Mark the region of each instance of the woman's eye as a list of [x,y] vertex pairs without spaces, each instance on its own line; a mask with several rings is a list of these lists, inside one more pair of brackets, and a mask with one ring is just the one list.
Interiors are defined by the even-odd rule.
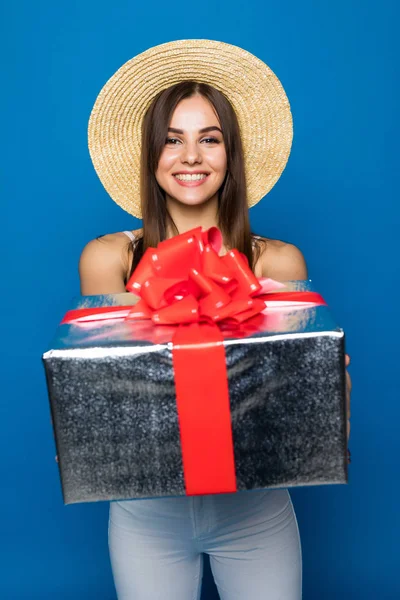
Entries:
[[166,138],[166,144],[170,144],[175,145],[181,141],[176,138]]
[[206,138],[202,140],[203,142],[208,143],[220,143],[218,139],[213,137],[208,137],[210,138]]

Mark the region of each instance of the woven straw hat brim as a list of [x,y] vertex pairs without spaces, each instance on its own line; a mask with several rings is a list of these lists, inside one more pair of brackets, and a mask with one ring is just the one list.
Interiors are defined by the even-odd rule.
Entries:
[[153,47],[128,61],[109,79],[98,96],[90,116],[88,131],[89,152],[95,169],[107,192],[116,203],[133,216],[141,218],[140,193],[140,174],[141,128],[144,115],[155,96],[161,91],[181,81],[192,80],[209,84],[222,92],[230,101],[238,117],[244,151],[249,208],[254,205],[271,190],[281,175],[289,158],[293,135],[293,124],[289,101],[279,80],[266,64],[250,53],[238,47],[222,42],[207,40],[180,40]]

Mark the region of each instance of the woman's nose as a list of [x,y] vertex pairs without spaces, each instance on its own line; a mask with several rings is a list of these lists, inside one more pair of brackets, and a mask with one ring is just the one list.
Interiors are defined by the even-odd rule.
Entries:
[[188,143],[184,145],[181,157],[182,162],[187,162],[188,164],[192,164],[196,163],[201,162],[201,154],[197,144],[195,143]]

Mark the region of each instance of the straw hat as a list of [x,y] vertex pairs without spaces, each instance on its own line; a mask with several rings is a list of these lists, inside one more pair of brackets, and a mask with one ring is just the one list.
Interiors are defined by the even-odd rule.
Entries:
[[140,180],[141,126],[144,115],[155,96],[161,91],[181,81],[192,80],[212,85],[226,96],[232,105],[238,117],[244,151],[249,207],[254,205],[271,190],[283,172],[290,154],[293,135],[293,125],[289,102],[280,81],[267,65],[250,53],[238,47],[222,42],[206,40],[179,40],[155,46],[126,62],[107,82],[97,98],[90,116],[88,131],[89,151],[96,171],[103,185],[113,200],[125,210],[136,217],[141,218],[140,195]]

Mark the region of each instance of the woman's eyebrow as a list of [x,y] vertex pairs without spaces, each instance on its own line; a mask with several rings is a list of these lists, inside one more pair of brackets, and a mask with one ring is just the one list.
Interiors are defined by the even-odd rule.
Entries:
[[[222,134],[222,130],[217,126],[208,126],[210,127],[206,127],[199,130],[199,133],[204,133],[217,130],[218,131]],[[170,127],[168,128],[168,132],[180,134],[184,134],[184,130]]]

